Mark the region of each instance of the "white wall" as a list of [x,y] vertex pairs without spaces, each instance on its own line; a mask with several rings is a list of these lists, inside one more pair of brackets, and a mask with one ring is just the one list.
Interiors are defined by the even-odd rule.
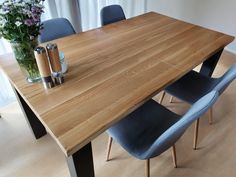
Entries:
[[[226,33],[231,35],[236,36],[236,0],[148,0],[148,11],[154,11],[189,22],[195,24]],[[230,51],[236,53],[236,40],[226,48]]]

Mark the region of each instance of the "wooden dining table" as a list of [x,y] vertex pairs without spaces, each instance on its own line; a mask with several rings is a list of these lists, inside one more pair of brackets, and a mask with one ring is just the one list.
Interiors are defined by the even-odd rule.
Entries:
[[72,177],[94,177],[94,171],[91,141],[121,119],[160,92],[167,86],[176,81],[201,63],[203,63],[200,72],[205,75],[211,76],[225,46],[234,40],[234,37],[172,18],[157,13],[152,12],[92,30],[52,41],[58,45],[60,51],[64,52],[70,70],[65,75],[65,83],[51,89],[45,90],[42,83],[37,83],[31,84],[27,82],[17,63],[12,53],[0,56],[0,66],[4,71],[8,77],[14,89],[26,118],[37,140],[48,132],[57,143],[66,157],[70,173]]

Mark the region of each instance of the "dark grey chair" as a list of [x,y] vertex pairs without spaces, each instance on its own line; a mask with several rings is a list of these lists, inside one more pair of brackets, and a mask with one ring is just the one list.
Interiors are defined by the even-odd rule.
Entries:
[[100,14],[101,20],[101,22],[102,26],[110,24],[116,22],[123,20],[126,20],[126,18],[123,10],[121,6],[119,5],[109,5],[111,6],[107,6],[102,9]]
[[107,131],[110,136],[117,142],[129,153],[133,156],[141,160],[146,160],[146,176],[149,177],[150,175],[150,159],[160,155],[162,153],[171,147],[173,147],[173,158],[176,168],[177,166],[175,150],[175,145],[176,141],[180,138],[189,126],[201,116],[214,104],[217,99],[219,94],[218,91],[213,91],[208,94],[195,103],[193,105],[185,115],[180,116],[172,112],[163,106],[159,104],[153,100],[150,100],[142,106],[130,114],[113,126]]
[[[171,85],[166,88],[161,97],[159,103],[161,104],[164,98],[166,92],[171,95],[190,104],[192,104],[195,102],[204,95],[208,93],[213,90],[217,90],[221,95],[224,91],[236,77],[236,64],[234,64],[222,77],[218,78],[214,78],[208,77],[199,73],[195,71],[191,71],[180,79]],[[197,139],[199,127],[199,118],[196,122],[195,128],[195,132],[193,148],[196,149],[197,145]],[[209,121],[210,125],[212,122],[212,108],[210,108]]]
[[76,33],[73,27],[69,21],[65,18],[55,18],[43,22],[43,28],[41,33],[39,36],[39,42],[41,43],[46,42],[60,38],[75,34]]

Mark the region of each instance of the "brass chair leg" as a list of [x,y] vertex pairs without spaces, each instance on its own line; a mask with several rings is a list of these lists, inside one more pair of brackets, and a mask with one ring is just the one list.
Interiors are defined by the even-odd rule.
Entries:
[[113,138],[109,136],[107,148],[106,161],[109,161],[110,159],[111,145],[112,147]]
[[198,137],[199,125],[199,120],[201,119],[197,119],[197,121],[195,123],[194,136],[193,145],[193,149],[196,150],[197,148]]
[[145,169],[146,177],[150,177],[150,159],[147,159],[145,162]]
[[164,98],[166,93],[167,92],[163,91],[159,100],[159,104],[162,104]]
[[172,97],[171,95],[170,100],[170,101],[168,102],[173,103],[173,95]]
[[176,149],[175,145],[174,144],[172,147],[172,156],[174,168],[177,168],[177,162]]
[[209,111],[209,115],[208,119],[210,126],[213,122],[213,108],[210,108]]

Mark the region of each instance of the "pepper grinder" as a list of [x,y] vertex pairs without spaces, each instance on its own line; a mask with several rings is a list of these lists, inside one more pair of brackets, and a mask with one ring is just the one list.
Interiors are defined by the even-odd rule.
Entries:
[[49,58],[50,62],[52,71],[53,73],[54,80],[57,85],[59,85],[63,83],[64,81],[64,77],[62,71],[62,69],[60,61],[59,53],[58,48],[56,44],[50,44],[52,43],[48,44],[47,43],[46,49],[47,47],[47,51]]
[[46,51],[44,47],[40,47],[40,46],[34,49],[36,50],[34,52],[36,60],[39,70],[43,83],[45,89],[51,88],[54,87],[54,83],[51,76],[51,73],[48,60],[46,53]]

